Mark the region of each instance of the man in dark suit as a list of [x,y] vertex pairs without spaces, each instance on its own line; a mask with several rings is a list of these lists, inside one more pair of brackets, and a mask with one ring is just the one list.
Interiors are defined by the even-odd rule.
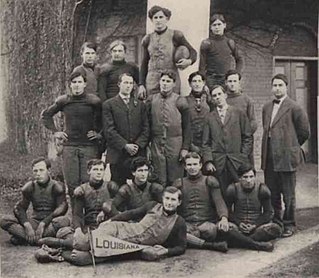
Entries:
[[221,187],[222,192],[224,197],[228,185],[234,182],[238,181],[237,170],[242,163],[247,162],[249,154],[251,153],[252,143],[253,139],[249,121],[246,115],[240,110],[235,107],[228,105],[226,101],[227,95],[222,86],[217,85],[212,88],[211,95],[215,109],[207,115],[204,127],[203,136],[203,152],[204,170],[211,174],[216,171]]
[[130,164],[133,157],[146,155],[146,149],[149,139],[149,123],[145,106],[143,102],[135,98],[132,94],[134,82],[132,75],[125,73],[119,76],[119,94],[103,103],[102,111],[103,115],[102,117],[105,139],[106,137],[108,151],[107,155],[110,166],[112,180],[116,182],[120,186],[124,184],[126,180],[130,175]]
[[[283,237],[293,236],[295,223],[295,199],[296,171],[297,167],[303,160],[301,145],[309,138],[310,134],[309,122],[306,114],[296,102],[290,99],[287,95],[288,78],[282,74],[277,74],[272,79],[272,91],[274,95],[274,100],[269,102],[264,105],[262,113],[263,130],[262,149],[262,169],[264,170],[265,182],[271,190],[272,197],[272,202],[275,212],[275,219],[284,225]],[[281,212],[282,208],[281,201],[281,194],[285,205],[285,210],[282,219]]]

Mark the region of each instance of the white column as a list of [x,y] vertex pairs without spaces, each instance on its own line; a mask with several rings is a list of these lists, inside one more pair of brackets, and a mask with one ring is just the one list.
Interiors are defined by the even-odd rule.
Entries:
[[[187,80],[190,73],[198,70],[199,54],[199,48],[202,40],[208,37],[209,33],[210,4],[210,0],[148,0],[147,12],[152,6],[156,5],[170,9],[172,13],[171,19],[168,24],[169,28],[182,31],[186,38],[196,50],[198,54],[196,63],[184,70],[180,71],[181,83],[181,95],[189,95],[190,89]],[[147,33],[153,32],[153,25],[147,15]]]
[[[6,139],[7,137],[7,130],[6,111],[5,106],[6,96],[6,92],[8,89],[8,85],[6,76],[8,69],[8,56],[1,56],[0,54],[0,143]],[[9,50],[2,46],[4,46],[4,40],[2,36],[2,29],[3,27],[1,23],[0,28],[0,48],[1,52],[5,52]]]

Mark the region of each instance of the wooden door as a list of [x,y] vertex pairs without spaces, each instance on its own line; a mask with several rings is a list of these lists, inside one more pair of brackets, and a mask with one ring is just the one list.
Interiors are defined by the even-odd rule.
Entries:
[[[314,99],[312,95],[314,93],[316,97],[316,88],[310,88],[309,71],[309,63],[305,61],[276,60],[275,65],[275,74],[281,73],[286,75],[288,78],[288,95],[298,103],[308,115],[310,122],[312,131],[317,130],[317,118],[316,113],[313,113],[311,103]],[[317,142],[313,140],[307,140],[305,144],[302,147],[305,152],[307,161],[313,161],[316,156],[316,146]]]

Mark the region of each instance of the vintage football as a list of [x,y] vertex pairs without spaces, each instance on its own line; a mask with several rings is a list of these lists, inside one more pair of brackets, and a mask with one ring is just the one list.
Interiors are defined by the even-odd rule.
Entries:
[[178,63],[179,60],[184,59],[189,59],[190,55],[190,53],[187,47],[182,45],[182,46],[177,47],[175,51],[174,58],[175,63]]

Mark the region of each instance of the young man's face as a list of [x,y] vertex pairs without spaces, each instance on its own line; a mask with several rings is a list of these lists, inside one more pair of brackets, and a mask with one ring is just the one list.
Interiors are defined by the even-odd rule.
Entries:
[[123,75],[119,84],[120,93],[126,96],[130,95],[131,91],[132,92],[134,84],[134,81],[132,76],[128,76],[124,75],[124,77]]
[[78,76],[74,78],[71,81],[70,87],[72,95],[77,96],[78,96],[84,93],[84,90],[86,86],[86,82],[84,80],[83,76]]
[[134,180],[136,184],[142,184],[146,182],[148,177],[149,171],[149,167],[147,165],[143,165],[143,166],[137,168],[136,171],[132,172],[133,177],[134,175]]
[[243,174],[240,178],[241,184],[244,189],[250,189],[254,187],[255,183],[255,175],[253,171],[254,170],[251,170]]
[[125,54],[125,49],[123,45],[120,44],[115,46],[111,49],[111,53],[112,61],[123,61],[125,58],[126,52]]
[[205,81],[203,81],[201,76],[199,75],[197,75],[193,77],[190,83],[190,85],[192,89],[193,92],[194,90],[194,92],[198,93],[202,92],[205,84]]
[[170,93],[173,89],[175,85],[175,81],[170,77],[167,75],[163,75],[160,80],[160,87],[161,93],[162,91],[165,95],[166,94]]
[[287,86],[285,82],[283,80],[279,79],[274,79],[272,83],[272,92],[277,99],[281,99],[283,97],[287,95]]
[[211,25],[211,30],[214,35],[221,35],[219,36],[223,35],[226,27],[226,23],[224,23],[220,20],[218,19],[214,21]]
[[88,170],[88,173],[90,181],[97,182],[102,181],[104,176],[105,169],[103,164],[101,163],[102,164],[97,164],[92,166],[90,170]]
[[41,161],[35,164],[34,165],[32,169],[33,175],[34,178],[37,182],[42,184],[47,182],[49,180],[50,170],[48,170],[45,162],[43,161]]
[[200,173],[202,166],[202,164],[198,158],[194,158],[190,157],[192,158],[187,158],[185,161],[185,169],[188,175],[191,176],[196,176]]
[[155,32],[156,31],[162,31],[166,29],[167,25],[168,19],[163,12],[164,11],[160,11],[155,14],[154,14],[152,18],[152,22],[154,25]]
[[212,100],[215,105],[219,107],[223,107],[226,103],[227,96],[222,89],[218,87],[219,88],[214,89],[211,93]]
[[174,193],[164,192],[163,195],[162,200],[163,206],[165,210],[165,211],[172,212],[176,211],[178,206],[182,203],[181,202],[178,197],[178,192]]
[[233,74],[228,76],[226,81],[226,85],[229,91],[233,93],[238,93],[240,90],[240,84],[239,75],[237,74]]
[[97,58],[96,52],[93,48],[85,47],[82,52],[81,55],[83,64],[92,65],[94,65],[96,61],[96,56]]

